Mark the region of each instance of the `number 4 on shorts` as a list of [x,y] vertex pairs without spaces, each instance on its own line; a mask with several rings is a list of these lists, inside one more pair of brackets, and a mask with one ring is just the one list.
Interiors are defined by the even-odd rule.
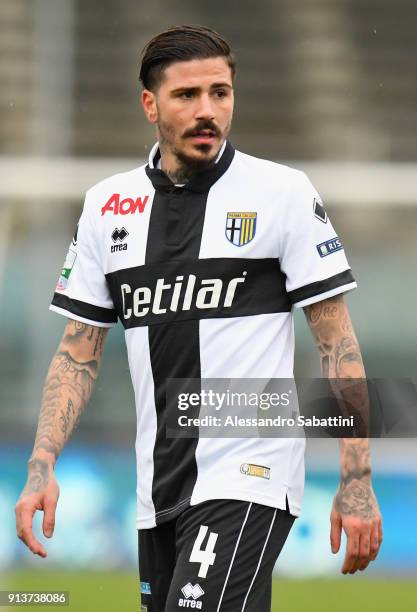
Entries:
[[201,548],[208,530],[208,526],[201,525],[190,556],[189,561],[192,562],[200,563],[200,568],[198,574],[198,578],[206,578],[209,567],[214,564],[216,555],[213,551],[218,537],[218,533],[212,532],[209,535],[206,548],[204,550]]

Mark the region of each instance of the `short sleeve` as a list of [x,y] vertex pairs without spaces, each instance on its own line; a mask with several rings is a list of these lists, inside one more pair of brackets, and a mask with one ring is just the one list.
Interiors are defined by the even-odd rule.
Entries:
[[113,327],[117,321],[117,316],[104,273],[97,236],[88,215],[87,194],[83,211],[63,265],[53,297],[50,309],[70,318],[89,324],[104,327]]
[[295,177],[289,197],[281,229],[280,256],[280,266],[286,277],[286,289],[292,304],[297,307],[302,307],[350,290],[357,286],[346,257],[342,242],[333,227],[319,195],[304,172],[294,171]]

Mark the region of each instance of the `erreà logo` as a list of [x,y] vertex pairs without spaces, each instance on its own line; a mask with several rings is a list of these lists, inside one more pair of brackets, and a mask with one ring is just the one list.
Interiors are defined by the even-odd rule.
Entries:
[[193,586],[189,581],[181,590],[185,598],[179,598],[178,605],[181,607],[186,607],[191,608],[202,609],[202,602],[197,600],[204,594],[204,590],[200,586],[198,583]]
[[120,194],[113,194],[101,209],[102,217],[106,212],[111,212],[115,215],[121,214],[122,215],[133,214],[137,212],[143,213],[149,198],[149,194],[143,197],[138,197],[135,199],[127,197],[129,198],[120,199]]

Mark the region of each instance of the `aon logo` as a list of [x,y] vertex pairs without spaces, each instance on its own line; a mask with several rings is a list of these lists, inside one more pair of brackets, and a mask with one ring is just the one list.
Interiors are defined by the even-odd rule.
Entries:
[[133,214],[137,212],[143,213],[149,198],[149,194],[143,197],[138,197],[135,199],[127,197],[129,198],[120,199],[120,194],[113,194],[101,209],[101,214],[102,216],[109,212],[113,213],[115,215],[121,214],[122,215]]

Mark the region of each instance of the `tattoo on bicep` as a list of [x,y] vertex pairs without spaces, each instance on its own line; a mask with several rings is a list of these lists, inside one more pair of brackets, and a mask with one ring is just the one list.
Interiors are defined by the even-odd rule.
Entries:
[[81,337],[85,334],[88,326],[84,323],[77,321],[70,321],[67,326],[66,330],[67,332],[64,337],[64,341],[69,343],[74,344],[79,341]]
[[323,319],[327,319],[328,320],[337,318],[339,314],[339,310],[338,305],[334,304],[326,304],[323,308],[322,313]]
[[104,328],[97,328],[97,329],[94,348],[93,353],[94,357],[97,353],[101,354],[105,335],[106,331]]
[[343,332],[352,334],[353,333],[353,329],[351,323],[350,318],[348,314],[345,314],[342,320],[341,324],[341,328]]
[[106,336],[107,329],[78,322],[79,321],[71,321],[67,328],[67,332],[64,337],[63,341],[63,345],[68,347],[74,347],[85,338],[89,343],[93,343],[93,356],[97,355],[97,352],[102,350],[105,334]]
[[308,321],[310,325],[316,325],[320,318],[322,311],[322,302],[318,302],[307,307],[307,315]]

